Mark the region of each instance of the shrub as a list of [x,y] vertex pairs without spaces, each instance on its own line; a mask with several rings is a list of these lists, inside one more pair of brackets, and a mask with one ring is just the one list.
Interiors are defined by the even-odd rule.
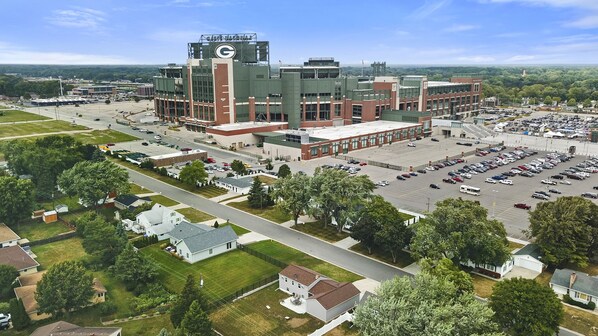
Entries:
[[117,307],[114,303],[110,301],[107,301],[99,304],[100,314],[103,316],[111,315],[113,314],[117,311]]
[[215,221],[213,225],[214,228],[218,228],[219,226],[219,225],[218,221]]
[[132,241],[133,246],[139,249],[156,243],[159,241],[157,236],[153,235],[152,236],[139,238]]
[[575,300],[573,299],[568,295],[564,295],[563,297],[563,301],[568,304],[569,304],[582,308],[590,310],[594,310],[596,307],[596,303],[594,302],[590,302],[586,304]]

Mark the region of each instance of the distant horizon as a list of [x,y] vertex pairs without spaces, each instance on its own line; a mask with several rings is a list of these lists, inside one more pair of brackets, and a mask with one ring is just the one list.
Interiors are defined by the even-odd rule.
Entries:
[[[390,64],[386,64],[387,67],[456,67],[472,67],[476,68],[491,67],[598,67],[598,61],[597,63],[579,64],[499,64]],[[150,67],[152,66],[163,67],[173,63],[155,64],[146,63],[114,64],[57,64],[31,63],[27,64],[15,63],[0,63],[0,66],[66,66],[79,67],[92,66],[107,67],[130,66]],[[339,67],[362,67],[361,64],[345,64],[341,63]],[[271,62],[269,66],[277,68],[279,67],[278,62]],[[367,69],[371,68],[370,64],[366,64],[362,66]],[[186,63],[175,63],[177,66],[182,65],[186,65]],[[291,63],[282,65],[288,65]]]

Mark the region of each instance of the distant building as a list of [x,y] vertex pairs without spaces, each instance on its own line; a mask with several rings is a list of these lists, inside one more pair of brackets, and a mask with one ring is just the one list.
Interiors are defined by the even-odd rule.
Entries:
[[117,87],[113,85],[93,85],[89,86],[83,86],[77,87],[72,90],[72,95],[93,97],[94,96],[102,96],[113,95],[117,94]]
[[154,96],[154,88],[153,84],[144,84],[139,86],[138,85],[136,92],[136,96],[142,98],[150,98]]

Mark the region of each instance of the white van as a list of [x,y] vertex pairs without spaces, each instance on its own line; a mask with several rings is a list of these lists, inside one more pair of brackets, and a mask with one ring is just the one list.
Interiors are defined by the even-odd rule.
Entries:
[[162,137],[159,135],[155,135],[154,138],[155,140],[160,141],[162,140]]

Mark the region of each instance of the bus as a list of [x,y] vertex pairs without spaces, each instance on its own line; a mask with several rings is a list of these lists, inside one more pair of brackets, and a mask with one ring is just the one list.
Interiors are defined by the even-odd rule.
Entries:
[[460,188],[460,192],[476,196],[479,196],[481,191],[481,189],[477,187],[468,186],[466,185],[461,185]]

